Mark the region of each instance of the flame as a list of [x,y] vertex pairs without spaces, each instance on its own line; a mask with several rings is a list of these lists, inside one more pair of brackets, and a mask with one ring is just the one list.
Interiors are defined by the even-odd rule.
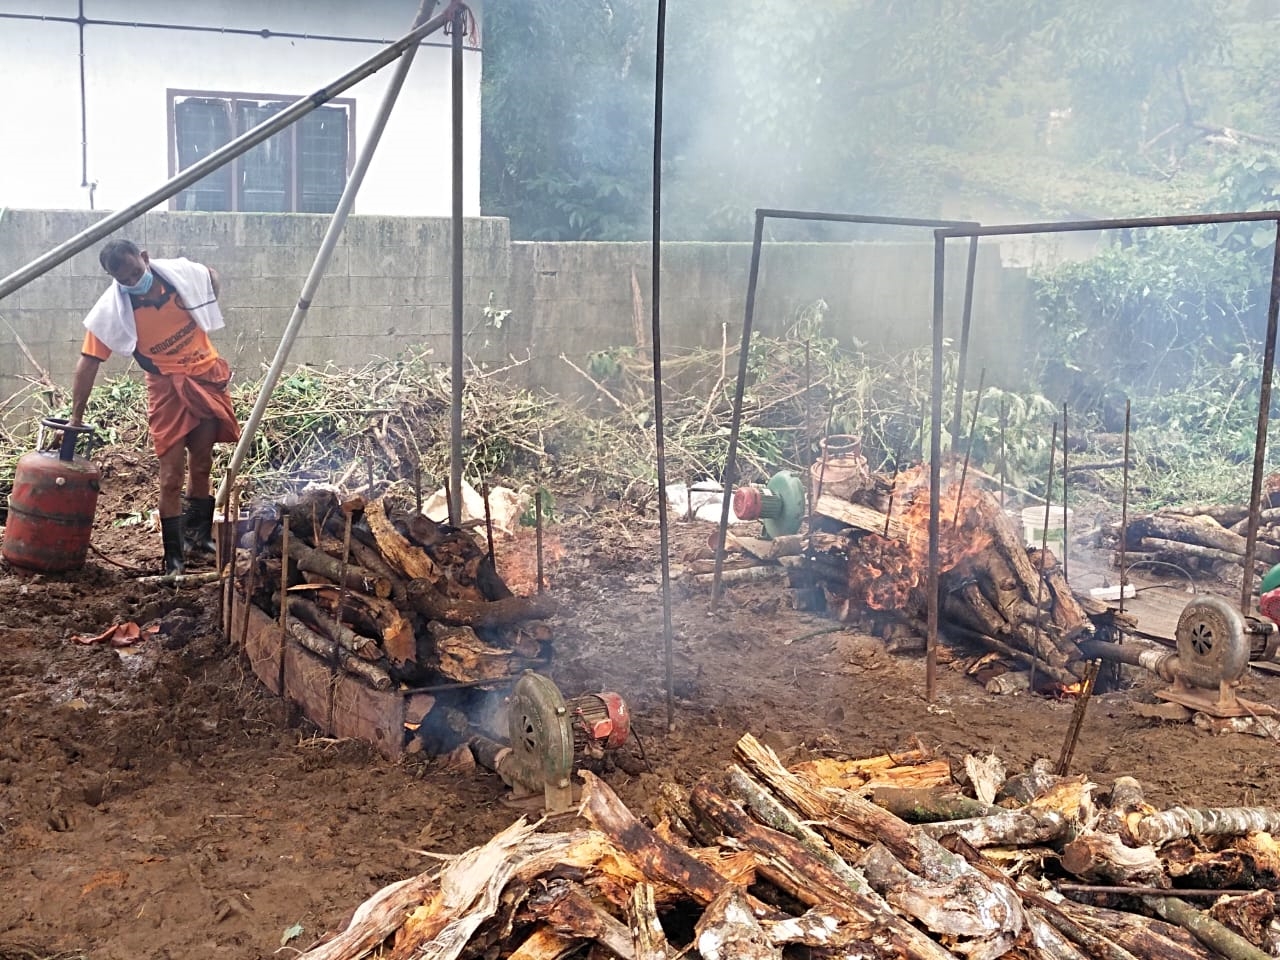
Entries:
[[[923,607],[925,603],[922,593],[928,569],[930,495],[928,464],[922,464],[899,474],[894,482],[890,535],[868,534],[860,539],[848,557],[848,579],[853,596],[862,598],[866,606],[878,610],[900,609],[910,606]],[[944,574],[962,567],[970,559],[990,548],[993,536],[987,526],[990,508],[984,510],[983,498],[989,496],[970,484],[961,490],[957,476],[943,475],[939,505],[939,573]]]

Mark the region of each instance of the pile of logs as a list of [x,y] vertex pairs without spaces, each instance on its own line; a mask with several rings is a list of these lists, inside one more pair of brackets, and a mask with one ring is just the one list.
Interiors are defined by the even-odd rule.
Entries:
[[[1244,561],[1248,518],[1246,506],[1191,505],[1164,508],[1152,514],[1131,519],[1125,531],[1125,564],[1146,560],[1162,561],[1193,569],[1203,569],[1218,573],[1238,573]],[[1280,508],[1270,507],[1261,511],[1255,554],[1258,573],[1280,562]],[[1119,536],[1118,524],[1114,532]]]
[[1121,777],[1100,806],[1098,785],[1037,770],[1007,779],[996,758],[965,758],[968,794],[951,782],[947,764],[916,754],[865,761],[815,761],[787,769],[769,749],[748,735],[737,744],[734,763],[722,777],[700,781],[688,795],[665,783],[651,825],[633,815],[603,781],[586,772],[580,824],[562,833],[518,821],[490,841],[429,871],[385,887],[357,909],[346,929],[323,939],[301,955],[306,960],[360,960],[369,956],[546,960],[574,955],[629,960],[761,960],[788,956],[933,960],[1016,958],[1137,960],[1261,960],[1277,950],[1275,885],[1280,879],[1280,850],[1269,832],[1280,827],[1280,811],[1252,808],[1156,811],[1144,802],[1138,781]]
[[258,504],[250,514],[249,531],[240,537],[236,577],[239,592],[279,622],[283,603],[288,605],[284,625],[292,640],[379,690],[443,682],[464,683],[512,675],[549,656],[550,629],[542,622],[556,611],[550,596],[514,597],[495,571],[492,553],[483,549],[470,532],[439,524],[419,513],[397,514],[385,500],[342,499],[335,489],[311,488],[293,503]]
[[[1060,563],[1053,553],[1024,546],[1020,530],[991,493],[954,482],[943,486],[939,514],[940,626],[949,637],[978,642],[1068,687],[1078,682],[1086,670],[1076,642],[1093,630],[1088,610],[1069,588]],[[827,595],[827,608],[844,621],[898,619],[922,631],[927,617],[928,528],[929,500],[926,464],[897,476],[889,502],[872,487],[868,492],[886,512],[869,503],[847,502],[828,493],[818,499],[811,518],[811,559],[797,566],[799,579],[806,574],[816,579]]]

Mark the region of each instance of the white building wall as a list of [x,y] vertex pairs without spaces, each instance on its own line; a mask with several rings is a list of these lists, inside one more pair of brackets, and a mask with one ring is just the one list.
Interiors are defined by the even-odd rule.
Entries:
[[[169,179],[167,90],[183,89],[305,96],[328,84],[379,50],[376,44],[90,24],[84,29],[87,131],[87,179],[95,185],[93,207],[112,210],[133,202]],[[79,29],[75,23],[0,19],[0,75],[5,105],[0,114],[0,207],[88,209],[91,192],[82,185]],[[437,31],[420,48],[355,205],[358,213],[441,216],[451,213],[451,111],[449,38]],[[409,29],[420,0],[270,0],[206,0],[200,4],[147,0],[83,0],[86,19],[178,24],[394,40]],[[480,53],[469,36],[464,57],[464,214],[479,216]],[[393,64],[338,95],[355,100],[356,152],[361,151],[393,70]],[[0,0],[0,12],[75,18],[79,13],[77,0]]]

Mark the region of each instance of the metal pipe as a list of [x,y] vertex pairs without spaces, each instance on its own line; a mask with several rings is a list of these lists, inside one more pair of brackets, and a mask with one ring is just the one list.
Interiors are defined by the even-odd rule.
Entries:
[[669,553],[669,530],[668,507],[665,491],[667,483],[665,447],[660,309],[661,303],[661,236],[662,146],[665,61],[666,0],[658,0],[655,52],[655,89],[652,167],[651,313],[656,465],[657,474],[661,580],[663,604],[663,641],[666,718],[668,732],[674,731],[674,643]]
[[[226,475],[237,474],[247,455],[293,345],[300,330],[340,237],[359,190],[415,56],[416,47],[410,45],[405,51],[384,93],[383,99],[327,227],[326,232],[284,331],[272,362],[265,375],[252,410],[230,459]],[[427,20],[438,0],[422,0],[413,31],[419,30],[441,19]],[[218,504],[225,503],[227,492],[225,476],[215,496]]]
[[[972,309],[978,247],[978,237],[971,237],[968,254],[957,369],[955,403],[953,415],[951,449],[954,453],[960,436],[963,396],[967,367],[968,346],[970,337]],[[970,437],[970,448],[972,445],[972,437]]]
[[447,23],[459,1],[455,0],[447,11],[416,27],[395,43],[380,51],[330,84],[295,102],[278,114],[243,134],[179,173],[160,187],[131,204],[92,225],[0,280],[0,300],[176,194],[205,176],[261,143],[409,51],[415,50],[418,40]]
[[[741,419],[741,413],[748,368],[750,338],[759,276],[759,270],[765,213],[757,209],[755,223],[744,318],[729,440],[722,485],[723,495],[714,562],[710,606],[715,611],[721,594],[725,545],[733,484],[736,479],[736,459]],[[659,496],[666,496],[662,490]]]
[[[78,7],[78,16],[76,20],[78,36],[79,84],[81,137],[82,173],[81,187],[86,189],[89,185],[87,173],[88,165],[86,72],[85,65],[85,21],[84,0],[79,0]],[[91,201],[90,209],[94,208]]]
[[932,364],[929,468],[930,486],[928,530],[929,539],[928,556],[926,653],[926,701],[933,702],[935,694],[940,595],[939,544],[941,430],[943,375],[943,314],[945,287],[945,237],[943,229],[934,233],[934,275],[932,333]]
[[854,214],[846,214],[827,212],[769,208],[757,209],[757,215],[767,218],[838,222],[937,228],[956,227],[980,227],[977,221],[940,219]]
[[462,488],[462,411],[464,380],[463,361],[463,295],[463,91],[462,38],[465,21],[465,9],[458,5],[451,21],[451,99],[452,163],[452,235],[451,298],[452,315],[451,346],[450,471],[449,486],[452,493],[449,520],[452,525],[459,526],[461,522]]
[[[261,39],[276,39],[307,40],[329,42],[385,45],[394,41],[386,38],[307,33],[290,31],[278,31],[267,28],[242,28],[153,21],[126,21],[122,20],[12,13],[0,13],[0,20],[42,22],[75,25],[83,21],[83,26],[94,26],[164,30],[250,37]],[[447,43],[421,41],[419,46],[448,47]]]
[[537,594],[542,594],[544,590],[544,569],[543,536],[542,491],[541,484],[534,493],[535,505],[536,559]]
[[1174,226],[1184,226],[1266,221],[1280,221],[1280,210],[1242,211],[1208,214],[1047,222],[982,226],[984,225],[945,228],[942,232],[946,238],[1023,235],[1037,233],[1053,233]]
[[1260,392],[1258,419],[1247,528],[1241,595],[1241,613],[1250,615],[1257,534],[1260,523],[1260,501],[1263,477],[1267,434],[1272,391],[1278,320],[1280,309],[1280,219],[1276,223],[1277,233],[1273,251],[1273,264],[1267,318],[1267,329]]

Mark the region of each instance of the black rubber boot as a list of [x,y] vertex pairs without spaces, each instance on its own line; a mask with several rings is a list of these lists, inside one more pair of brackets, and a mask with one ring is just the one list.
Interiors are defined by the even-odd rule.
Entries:
[[161,528],[164,551],[164,576],[180,575],[185,572],[184,549],[184,518],[180,515],[173,517],[161,519]]
[[188,499],[185,514],[185,537],[188,549],[193,554],[215,554],[216,544],[213,538],[212,531],[215,501],[213,497]]

